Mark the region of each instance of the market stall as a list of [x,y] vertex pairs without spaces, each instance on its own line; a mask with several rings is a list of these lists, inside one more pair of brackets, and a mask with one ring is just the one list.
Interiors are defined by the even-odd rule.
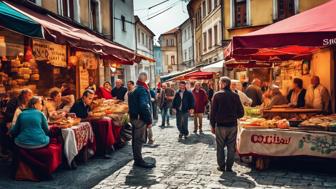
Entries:
[[[333,41],[336,36],[336,26],[334,22],[327,21],[327,18],[335,17],[335,10],[336,4],[335,0],[329,2],[286,19],[275,23],[262,29],[240,36],[233,37],[232,41],[228,48],[224,52],[227,60],[232,59],[240,61],[246,61],[248,66],[254,67],[261,62],[271,65],[270,76],[271,82],[278,85],[282,94],[287,94],[292,84],[293,79],[297,78],[301,79],[303,88],[309,89],[310,85],[313,81],[314,76],[319,76],[320,85],[324,86],[326,91],[330,92],[330,100],[334,107],[335,97],[334,91],[335,87],[335,72],[334,45]],[[259,107],[246,109],[246,117],[240,120],[237,148],[238,153],[242,156],[247,155],[251,155],[255,157],[256,161],[256,167],[259,169],[267,168],[270,157],[299,156],[310,156],[336,159],[335,138],[336,115],[321,115],[331,113],[327,110],[322,108],[315,109],[307,108],[306,105],[302,108],[295,108],[285,105],[277,107],[275,106],[269,109],[263,109]],[[239,67],[245,67],[244,63],[236,66]]]

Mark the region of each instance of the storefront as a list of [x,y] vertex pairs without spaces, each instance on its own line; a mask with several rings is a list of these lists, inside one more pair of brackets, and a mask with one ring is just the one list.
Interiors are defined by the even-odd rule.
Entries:
[[[268,73],[269,79],[254,75],[250,78],[263,78],[264,83],[268,81],[279,86],[282,94],[286,96],[292,87],[293,79],[298,78],[303,79],[303,88],[309,89],[311,84],[311,79],[317,75],[320,79],[320,84],[325,87],[328,91],[333,112],[335,112],[335,57],[334,44],[331,39],[335,39],[336,35],[336,26],[334,22],[330,22],[325,18],[330,18],[335,16],[336,1],[330,1],[329,2],[313,9],[304,12],[266,27],[260,30],[241,36],[234,37],[228,49],[225,50],[226,58],[246,62],[246,67],[254,61],[256,67],[258,63],[269,64]],[[238,153],[242,156],[249,155],[256,157],[256,167],[259,169],[267,168],[270,157],[299,156],[310,156],[336,159],[335,141],[336,137],[335,129],[336,125],[336,118],[335,114],[327,115],[322,115],[330,113],[324,103],[322,108],[307,107],[307,99],[303,108],[296,108],[292,107],[287,104],[273,106],[269,109],[264,109],[260,107],[250,108],[245,109],[246,117],[240,120],[237,148]]]

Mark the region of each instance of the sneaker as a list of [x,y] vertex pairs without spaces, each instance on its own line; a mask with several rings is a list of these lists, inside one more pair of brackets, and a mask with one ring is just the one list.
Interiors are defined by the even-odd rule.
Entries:
[[144,161],[140,162],[134,162],[134,166],[141,167],[142,168],[151,169],[155,167],[155,164],[151,163],[148,163]]
[[229,172],[233,172],[232,168],[228,168],[224,171]]
[[151,145],[154,144],[154,140],[149,140],[147,144]]
[[194,130],[194,134],[197,134],[197,130]]
[[183,135],[181,134],[179,134],[179,139],[182,139]]

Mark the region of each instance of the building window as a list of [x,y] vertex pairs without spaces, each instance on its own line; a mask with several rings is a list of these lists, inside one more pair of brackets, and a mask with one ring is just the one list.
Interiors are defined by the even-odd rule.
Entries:
[[184,53],[184,61],[188,60],[187,59],[187,50],[185,48]]
[[198,58],[200,58],[201,54],[201,41],[199,41],[198,46]]
[[122,29],[123,32],[126,32],[126,23],[125,16],[121,15],[121,19]]
[[148,36],[146,34],[146,42],[145,40],[146,43],[145,45],[148,49],[148,44],[149,44],[148,40]]
[[217,45],[218,43],[218,27],[216,24],[214,27],[214,44]]
[[203,1],[202,6],[203,12],[202,17],[203,19],[206,15],[206,3],[207,2]]
[[247,25],[247,5],[246,0],[234,0],[234,22],[236,27],[245,26]]
[[74,0],[62,0],[62,14],[63,16],[68,17],[72,19],[74,19]]
[[209,29],[208,32],[208,48],[209,50],[212,46],[212,29]]
[[171,46],[175,46],[174,43],[174,39],[171,39],[170,42],[171,42]]
[[175,56],[173,54],[171,57],[171,65],[175,65],[176,64],[175,60]]
[[207,34],[205,31],[203,34],[203,51],[206,51],[207,49]]
[[144,45],[145,43],[144,39],[145,41],[144,33],[141,33],[141,37],[142,41],[141,39],[142,43],[140,44]]
[[208,7],[207,5],[208,11],[208,13],[209,15],[212,10],[212,0],[208,0]]
[[295,15],[295,1],[293,0],[277,0],[277,5],[278,17],[277,19],[279,20],[287,18],[291,16]]
[[99,32],[99,24],[98,26],[99,17],[98,10],[99,12],[98,2],[93,0],[91,0],[91,4],[90,5],[92,6],[90,7],[91,9],[92,26],[92,29]]
[[189,60],[193,59],[192,58],[192,47],[189,47]]
[[141,41],[141,33],[139,28],[138,30],[138,43],[142,42]]
[[219,5],[218,0],[214,0],[214,9]]

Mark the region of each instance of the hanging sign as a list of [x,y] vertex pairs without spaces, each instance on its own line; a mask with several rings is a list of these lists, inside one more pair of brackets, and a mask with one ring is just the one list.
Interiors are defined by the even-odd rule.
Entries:
[[33,39],[33,54],[36,60],[39,61],[46,61],[50,64],[57,67],[65,67],[67,66],[66,59],[66,46],[64,45],[59,45],[45,40],[41,40]]
[[79,64],[84,65],[85,68],[88,69],[97,69],[98,67],[98,61],[95,54],[90,52],[78,51],[77,50],[76,55],[78,58]]

